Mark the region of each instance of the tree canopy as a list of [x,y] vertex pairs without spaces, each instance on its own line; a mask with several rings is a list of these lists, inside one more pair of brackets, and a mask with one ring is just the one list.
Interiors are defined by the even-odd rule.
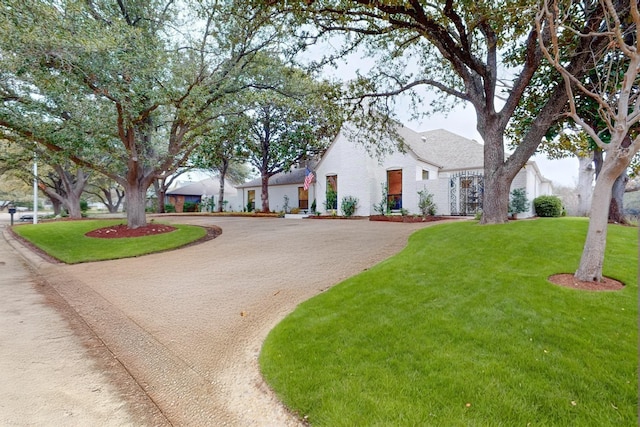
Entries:
[[269,212],[268,181],[271,176],[288,170],[296,163],[303,159],[310,159],[324,151],[337,135],[345,117],[345,112],[338,101],[341,95],[339,88],[333,83],[317,79],[300,69],[288,66],[278,61],[269,60],[270,65],[261,69],[254,77],[261,89],[250,91],[241,101],[244,108],[243,118],[246,124],[246,138],[242,146],[250,164],[258,170],[262,179],[262,211]]
[[212,0],[175,2],[171,0],[92,1],[72,0],[64,2],[29,0],[9,0],[0,7],[0,61],[0,131],[9,139],[35,142],[52,151],[63,153],[79,165],[97,170],[122,185],[126,190],[128,225],[134,228],[145,224],[146,190],[156,177],[176,169],[189,155],[196,145],[199,136],[213,120],[229,113],[230,97],[253,86],[246,78],[258,51],[267,51],[281,40],[282,29],[270,13],[242,2]]
[[[299,35],[305,43],[312,43],[336,33],[344,35],[344,42],[329,60],[359,49],[379,61],[370,74],[361,76],[352,85],[353,96],[366,96],[368,100],[361,111],[374,110],[392,115],[393,102],[391,97],[423,86],[433,89],[443,96],[430,106],[430,111],[441,111],[458,102],[470,103],[475,109],[479,132],[485,143],[484,167],[485,182],[483,210],[483,223],[506,222],[510,182],[535,152],[546,132],[566,104],[567,97],[558,77],[545,89],[515,151],[507,159],[504,134],[532,79],[543,63],[534,22],[537,5],[517,0],[504,0],[496,2],[458,1],[446,0],[427,3],[415,1],[320,0],[316,1],[275,1],[271,2],[296,17],[301,25]],[[582,24],[570,43],[576,48],[569,51],[565,59],[572,72],[580,73],[588,69],[591,59],[582,47],[602,41],[590,38],[591,30],[599,24],[598,10],[588,7],[588,1],[575,17]],[[377,123],[366,118],[360,124]],[[420,100],[416,98],[416,105],[421,109]]]
[[[565,115],[579,125],[604,154],[604,160],[596,181],[590,215],[590,222],[584,249],[575,277],[580,281],[602,281],[602,269],[606,244],[608,211],[614,182],[630,165],[634,156],[640,151],[640,36],[640,13],[637,2],[631,2],[622,8],[611,0],[600,0],[594,7],[600,9],[604,18],[600,27],[593,31],[607,40],[606,51],[602,54],[595,52],[593,56],[599,59],[592,73],[585,76],[577,76],[564,65],[561,55],[562,37],[567,33],[574,33],[572,10],[569,4],[556,0],[545,0],[535,22],[539,28],[544,24],[549,25],[551,38],[548,42],[541,41],[545,56],[563,77],[569,101],[569,110]],[[580,97],[587,97],[597,108],[597,115],[578,107]]]

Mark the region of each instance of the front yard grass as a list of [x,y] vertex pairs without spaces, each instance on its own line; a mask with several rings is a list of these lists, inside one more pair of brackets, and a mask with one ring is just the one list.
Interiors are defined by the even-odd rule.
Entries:
[[122,224],[123,220],[84,220],[78,221],[44,222],[34,225],[20,225],[13,228],[14,232],[53,257],[69,264],[131,257],[178,248],[206,236],[206,230],[201,227],[188,225],[172,224],[177,230],[167,233],[140,237],[112,239],[85,237],[87,232],[116,224]]
[[566,218],[519,221],[497,226],[480,226],[473,222],[436,225],[413,234],[405,251],[305,302],[271,331],[263,346],[259,361],[266,380],[288,407],[315,426],[592,426],[638,426],[638,229],[610,225],[604,274],[627,284],[622,291],[594,292],[559,287],[546,280],[553,273],[572,273],[578,266],[588,223],[585,219]]

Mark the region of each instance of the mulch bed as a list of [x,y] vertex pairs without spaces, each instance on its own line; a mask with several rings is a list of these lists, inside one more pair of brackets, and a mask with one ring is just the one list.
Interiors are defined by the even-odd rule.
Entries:
[[88,237],[101,238],[122,238],[147,236],[171,232],[176,230],[176,227],[164,224],[149,223],[144,226],[133,229],[126,226],[126,224],[119,224],[97,229],[84,234]]
[[579,290],[598,291],[616,291],[624,288],[624,284],[621,282],[614,279],[604,277],[602,282],[584,281],[580,281],[576,280],[573,274],[566,273],[564,274],[559,274],[553,275],[548,278],[549,281],[557,285]]
[[377,221],[396,222],[409,223],[430,222],[442,220],[447,219],[446,217],[438,216],[429,216],[421,217],[423,216],[404,215],[406,216],[398,215],[373,215],[369,217],[369,221]]
[[337,215],[311,215],[306,218],[307,219],[311,219],[332,220],[341,219],[356,220],[360,220],[367,219],[367,217],[359,216],[351,216],[349,217]]

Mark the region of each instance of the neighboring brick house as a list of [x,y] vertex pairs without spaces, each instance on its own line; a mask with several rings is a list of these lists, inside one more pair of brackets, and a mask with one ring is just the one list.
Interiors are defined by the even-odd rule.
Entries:
[[[176,212],[184,212],[185,202],[189,205],[194,206],[199,210],[204,197],[213,199],[215,203],[215,210],[218,211],[218,197],[220,189],[219,178],[208,178],[198,181],[188,181],[180,182],[166,193],[166,203],[175,206]],[[224,210],[238,210],[238,191],[235,186],[228,182],[225,182],[224,199],[227,202]]]
[[[483,144],[444,130],[417,132],[401,126],[398,130],[404,144],[404,152],[397,151],[378,159],[370,155],[363,144],[350,140],[342,130],[312,170],[316,178],[307,193],[301,193],[305,174],[305,169],[295,169],[290,172],[279,174],[271,178],[269,194],[272,210],[280,209],[284,195],[288,195],[289,207],[310,206],[316,200],[316,209],[322,213],[340,213],[340,206],[342,198],[350,195],[360,200],[355,215],[366,216],[376,214],[374,206],[382,200],[384,187],[387,193],[387,202],[392,212],[418,213],[418,192],[424,190],[432,194],[439,215],[473,215],[482,209],[483,181]],[[552,194],[551,181],[544,179],[534,161],[529,161],[512,182],[512,188],[525,188],[530,201],[540,195]],[[260,183],[258,179],[238,187],[245,202],[252,197],[260,204]],[[525,217],[533,215],[532,207],[529,212],[519,215]],[[299,195],[307,199],[302,201]]]

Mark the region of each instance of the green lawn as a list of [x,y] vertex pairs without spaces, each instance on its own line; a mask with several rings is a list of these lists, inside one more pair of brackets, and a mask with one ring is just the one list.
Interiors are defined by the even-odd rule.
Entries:
[[172,224],[178,230],[158,235],[130,238],[111,239],[86,237],[86,232],[116,224],[122,224],[123,220],[83,220],[78,221],[44,222],[34,225],[20,225],[13,228],[14,232],[57,259],[69,264],[131,257],[178,248],[205,236],[207,231],[202,227]]
[[572,272],[577,268],[588,224],[584,219],[564,218],[514,222],[497,226],[480,226],[473,222],[437,225],[415,233],[402,253],[300,305],[269,334],[259,358],[264,376],[286,405],[316,426],[638,426],[638,229],[610,226],[604,274],[625,282],[626,289],[614,292],[590,292],[558,287],[545,280],[554,273]]

